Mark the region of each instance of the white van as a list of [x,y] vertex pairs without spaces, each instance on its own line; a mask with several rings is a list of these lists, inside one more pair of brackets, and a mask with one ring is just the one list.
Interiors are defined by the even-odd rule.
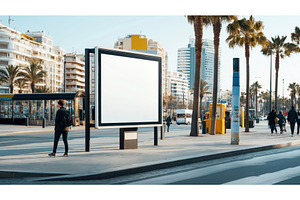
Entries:
[[191,124],[192,116],[192,110],[186,109],[178,109],[180,110],[176,110],[176,123],[179,124],[187,124],[187,125]]

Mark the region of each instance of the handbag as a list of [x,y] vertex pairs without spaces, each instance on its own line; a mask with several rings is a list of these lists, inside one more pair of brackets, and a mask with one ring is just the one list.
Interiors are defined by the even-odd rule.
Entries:
[[278,123],[279,119],[278,117],[275,117],[275,124]]

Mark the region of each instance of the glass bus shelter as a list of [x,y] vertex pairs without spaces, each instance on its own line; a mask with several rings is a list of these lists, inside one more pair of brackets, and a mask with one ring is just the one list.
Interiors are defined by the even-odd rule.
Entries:
[[21,94],[0,94],[0,124],[7,124],[30,125],[42,125],[44,120],[46,124],[51,126],[55,125],[55,118],[56,112],[58,108],[57,104],[58,100],[66,100],[66,109],[69,110],[72,115],[74,121],[73,124],[77,126],[80,125],[84,125],[84,92],[77,91],[79,92],[63,93],[43,93]]

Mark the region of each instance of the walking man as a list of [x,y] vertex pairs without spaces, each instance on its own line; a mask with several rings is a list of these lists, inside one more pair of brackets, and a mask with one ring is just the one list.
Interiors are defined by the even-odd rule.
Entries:
[[171,117],[169,115],[166,120],[167,128],[167,132],[169,132],[169,128],[171,123]]
[[59,100],[58,103],[59,110],[57,111],[55,121],[55,125],[54,144],[52,153],[48,154],[51,157],[55,157],[56,155],[57,146],[61,135],[62,135],[65,149],[65,153],[63,155],[64,157],[68,157],[68,143],[67,139],[69,130],[70,129],[69,126],[73,124],[69,124],[72,120],[72,119],[69,112],[65,110],[65,101],[63,100]]
[[298,119],[298,116],[296,110],[295,111],[294,106],[292,106],[288,113],[288,122],[290,123],[291,133],[291,137],[293,137],[294,132],[295,124]]
[[269,113],[268,117],[269,123],[271,130],[271,135],[273,135],[273,131],[275,130],[277,134],[277,130],[275,124],[275,119],[277,116],[274,108],[271,112],[272,113]]

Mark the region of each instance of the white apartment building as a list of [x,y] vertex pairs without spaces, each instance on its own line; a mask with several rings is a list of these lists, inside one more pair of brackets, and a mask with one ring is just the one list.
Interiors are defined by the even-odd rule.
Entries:
[[[53,39],[42,31],[37,32],[33,32],[27,31],[25,34],[21,32],[6,26],[0,23],[0,68],[4,68],[8,65],[17,65],[26,66],[30,65],[30,61],[38,62],[43,66],[43,70],[47,71],[47,75],[45,81],[47,82],[42,84],[37,84],[37,87],[46,85],[49,88],[50,92],[63,92],[63,87],[64,57],[65,51],[61,47],[57,46],[53,46]],[[0,93],[6,92],[6,93],[14,91],[9,91],[8,85],[4,84],[0,86]],[[32,92],[29,88],[26,92]],[[14,92],[18,91],[17,87]]]
[[151,54],[158,55],[162,57],[162,86],[163,94],[165,94],[168,90],[167,85],[167,81],[168,61],[168,57],[167,53],[163,47],[157,42],[152,40],[153,39],[147,39],[145,35],[133,34],[120,39],[114,44],[114,48],[128,50],[141,52]]
[[170,93],[179,101],[183,101],[183,98],[186,105],[187,104],[188,104],[191,99],[190,98],[190,93],[188,87],[188,81],[187,77],[184,73],[178,72],[174,72],[168,71],[167,79],[167,83],[169,90]]
[[65,87],[65,92],[70,92],[85,91],[85,70],[84,55],[79,55],[72,53],[70,54],[66,54],[65,57],[65,68],[66,70],[65,75],[66,73],[65,82],[66,86]]

